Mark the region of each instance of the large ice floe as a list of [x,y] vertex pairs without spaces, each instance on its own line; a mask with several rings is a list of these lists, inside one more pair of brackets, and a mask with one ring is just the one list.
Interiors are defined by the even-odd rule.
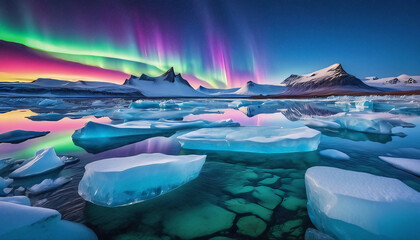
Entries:
[[75,131],[73,135],[73,139],[93,139],[102,138],[123,137],[130,136],[149,135],[158,134],[170,131],[175,131],[183,129],[194,128],[230,127],[239,126],[239,123],[235,123],[229,119],[228,120],[214,121],[199,120],[193,121],[172,121],[168,120],[152,121],[133,121],[120,124],[112,124],[89,122],[82,128]]
[[65,165],[64,161],[57,156],[53,148],[48,148],[40,150],[36,153],[35,158],[33,158],[25,164],[14,171],[8,177],[15,178],[19,178],[32,176],[49,172],[61,167]]
[[200,129],[177,137],[183,148],[192,149],[231,151],[245,152],[268,153],[279,153],[302,152],[313,151],[317,149],[320,141],[321,134],[319,131],[305,127],[286,129],[279,127],[257,127],[251,126],[249,127],[225,128],[218,128],[217,131],[205,129]]
[[308,201],[307,207],[310,218],[312,222],[318,229],[339,239],[419,239],[420,235],[420,228],[417,226],[420,218],[420,193],[409,187],[399,180],[365,173],[345,170],[329,167],[313,167],[308,169],[305,175],[306,190]]
[[369,133],[382,134],[393,134],[392,129],[395,127],[400,126],[406,128],[411,128],[416,126],[411,123],[406,122],[402,120],[397,116],[387,113],[340,113],[329,117],[321,117],[310,120],[304,123],[310,127],[321,127],[337,129],[338,128],[346,129],[354,131]]
[[27,140],[33,138],[35,138],[47,135],[50,132],[48,131],[41,132],[33,131],[18,130],[15,130],[11,131],[0,134],[0,143],[19,143]]
[[151,154],[142,154],[134,156],[121,158],[111,158],[90,163],[85,166],[85,172],[78,189],[79,195],[86,200],[98,205],[110,207],[114,207],[128,205],[147,200],[153,198],[170,191],[194,179],[198,176],[205,161],[206,155],[184,155],[176,156],[157,153]]
[[420,159],[407,158],[395,157],[383,156],[379,156],[380,159],[388,163],[397,168],[415,175],[420,176]]
[[61,215],[58,211],[51,209],[27,206],[26,204],[22,204],[3,201],[0,201],[0,239],[15,240],[29,239],[40,240],[60,239],[61,240],[96,240],[97,238],[93,231],[81,224],[61,220]]

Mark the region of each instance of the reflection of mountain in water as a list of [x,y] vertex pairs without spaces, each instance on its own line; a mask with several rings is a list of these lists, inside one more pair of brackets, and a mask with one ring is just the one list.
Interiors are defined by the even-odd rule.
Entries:
[[269,103],[269,102],[257,105],[252,105],[244,107],[239,108],[240,111],[244,113],[249,117],[255,116],[259,114],[267,114],[281,112],[287,119],[291,121],[295,121],[299,120],[303,117],[322,116],[328,116],[336,114],[340,112],[338,109],[331,108],[321,104],[322,103],[306,102],[283,101],[281,102],[273,103]]
[[281,111],[287,119],[291,121],[295,121],[299,120],[303,117],[322,116],[328,116],[333,115],[338,113],[339,111],[334,109],[323,106],[320,106],[319,104],[308,102],[294,102],[285,110],[281,110]]

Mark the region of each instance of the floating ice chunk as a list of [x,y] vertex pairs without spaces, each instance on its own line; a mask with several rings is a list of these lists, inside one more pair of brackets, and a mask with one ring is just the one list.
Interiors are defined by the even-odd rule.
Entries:
[[324,157],[336,159],[343,160],[347,160],[351,158],[346,154],[340,151],[333,149],[326,149],[321,151],[320,150],[320,155],[324,156]]
[[174,156],[157,153],[151,154],[142,154],[134,156],[122,158],[111,158],[90,163],[85,166],[85,172],[78,189],[79,195],[86,200],[101,206],[114,207],[132,204],[153,198],[170,191],[194,179],[198,176],[205,161],[206,155],[186,155]]
[[55,210],[44,208],[34,207],[7,202],[0,202],[0,239],[15,240],[27,239],[46,240],[52,239],[69,240],[96,240],[97,238],[93,231],[81,224],[61,220],[61,214]]
[[54,180],[52,179],[44,179],[41,183],[33,185],[33,186],[28,189],[31,194],[38,194],[52,190],[57,188],[71,181],[73,179],[64,177],[60,177]]
[[11,173],[8,177],[15,178],[27,177],[44,173],[54,170],[63,166],[64,162],[57,156],[53,148],[47,148],[41,150],[37,152],[34,158],[24,165],[20,167]]
[[382,134],[392,134],[392,128],[399,126],[406,128],[411,128],[416,126],[411,123],[406,122],[400,119],[394,115],[387,113],[340,113],[329,117],[317,118],[316,121],[322,120],[318,123],[315,123],[313,120],[307,124],[308,126],[321,127],[325,127],[329,128],[338,129],[336,124],[340,124],[340,128],[347,129],[354,131],[369,133]]
[[233,120],[227,119],[229,120],[215,121],[198,120],[194,121],[172,121],[168,120],[154,121],[133,121],[120,124],[109,124],[89,122],[82,128],[75,131],[72,137],[77,140],[84,139],[111,138],[117,137],[138,136],[145,135],[147,136],[161,134],[169,132],[173,132],[178,130],[192,128],[201,128],[224,127],[230,126],[231,127],[239,126],[239,124],[232,121]]
[[319,131],[305,127],[286,129],[278,127],[238,127],[236,128],[218,128],[217,131],[205,129],[196,130],[177,137],[183,148],[192,149],[214,150],[246,152],[269,153],[281,153],[300,152],[313,151],[317,149],[320,141],[321,134]]
[[190,110],[179,110],[157,111],[146,111],[135,109],[120,109],[111,113],[109,117],[113,120],[123,120],[127,121],[142,120],[154,120],[165,119],[172,120],[181,119],[186,116],[192,113],[192,111]]
[[58,121],[64,118],[65,116],[64,114],[54,113],[43,113],[45,114],[40,114],[32,116],[26,117],[29,119],[33,121]]
[[0,178],[0,196],[3,196],[7,194],[6,190],[5,192],[4,189],[7,188],[13,181],[13,179],[5,179],[1,177]]
[[171,100],[167,100],[169,101],[164,101],[160,103],[159,102],[159,107],[163,109],[172,109],[179,108],[178,104],[175,101]]
[[49,132],[50,131],[39,132],[35,131],[15,130],[14,131],[10,131],[5,133],[0,134],[0,143],[19,143],[27,140],[33,138],[35,138],[47,135]]
[[0,172],[7,168],[13,164],[12,161],[12,159],[10,158],[3,158],[5,159],[0,159]]
[[228,104],[228,107],[233,108],[238,108],[250,105],[258,102],[254,101],[244,100],[235,100]]
[[318,119],[312,119],[305,121],[304,124],[309,127],[314,128],[326,128],[337,129],[341,128],[340,124],[339,124],[335,122]]
[[52,99],[45,99],[41,101],[41,103],[40,101],[38,105],[41,106],[51,106],[56,105],[62,102],[60,102],[60,101]]
[[402,158],[395,157],[379,156],[380,159],[390,164],[395,167],[404,171],[406,171],[415,175],[420,176],[420,159]]
[[158,108],[160,107],[159,104],[159,102],[154,101],[138,100],[139,101],[132,102],[129,107],[129,108],[140,109]]
[[0,202],[8,202],[18,204],[30,206],[30,199],[28,197],[24,196],[12,196],[10,197],[0,197]]
[[397,179],[383,177],[365,173],[345,170],[329,167],[312,167],[307,170],[305,177],[306,190],[308,201],[307,207],[310,219],[315,226],[322,231],[339,239],[417,239],[420,235],[420,229],[418,225],[420,213],[420,193],[409,187]]

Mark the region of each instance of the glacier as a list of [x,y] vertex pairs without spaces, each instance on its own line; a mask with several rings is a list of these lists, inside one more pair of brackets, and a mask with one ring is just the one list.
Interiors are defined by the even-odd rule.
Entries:
[[322,231],[339,239],[367,239],[371,240],[380,239],[419,239],[420,233],[418,222],[420,215],[420,193],[409,187],[399,180],[365,173],[346,170],[330,167],[323,167],[318,166],[309,168],[306,172],[305,177],[306,192],[308,201],[307,206],[309,216],[313,224]]
[[407,158],[395,157],[383,156],[379,156],[380,159],[388,163],[397,168],[415,175],[420,176],[420,159]]
[[135,156],[119,158],[112,158],[93,162],[86,165],[83,177],[79,184],[78,191],[79,195],[86,200],[95,204],[108,207],[115,207],[133,204],[147,200],[168,192],[196,178],[199,174],[206,159],[206,155],[181,155],[177,156],[158,153],[140,154]]
[[20,178],[32,176],[41,174],[52,171],[65,165],[64,164],[63,160],[58,157],[55,152],[53,148],[47,148],[38,151],[33,159],[32,159],[22,166],[10,173],[9,177],[14,178]]
[[313,151],[317,149],[320,141],[321,133],[318,131],[307,127],[303,127],[288,129],[284,129],[280,127],[257,127],[251,126],[249,127],[223,128],[218,128],[217,131],[206,129],[201,129],[181,135],[177,137],[183,148],[190,149],[215,150],[224,151],[250,152],[263,153],[281,153],[302,152]]
[[15,240],[29,239],[44,240],[58,239],[63,240],[97,240],[95,233],[84,225],[63,220],[61,220],[61,215],[58,211],[51,209],[29,206],[10,202],[0,201],[0,239]]
[[47,135],[47,134],[51,132],[47,131],[43,131],[43,132],[34,131],[16,130],[12,130],[14,131],[11,131],[0,134],[0,143],[18,143],[23,142],[29,139],[40,137]]

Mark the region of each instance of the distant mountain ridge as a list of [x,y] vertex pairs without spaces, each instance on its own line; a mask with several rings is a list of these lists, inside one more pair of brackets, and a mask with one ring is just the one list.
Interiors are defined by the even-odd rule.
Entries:
[[390,92],[409,91],[415,91],[413,95],[420,91],[420,76],[401,75],[397,77],[385,78],[370,77],[363,81],[347,73],[340,64],[334,64],[326,68],[304,75],[291,75],[278,85],[260,84],[250,81],[240,88],[220,89],[214,89],[201,86],[195,89],[180,74],[176,74],[172,67],[160,76],[154,77],[143,74],[139,77],[132,75],[121,85],[105,82],[83,81],[70,81],[45,78],[40,78],[31,82],[0,82],[0,96],[33,96],[56,97],[131,97],[135,98],[148,97],[210,97],[219,98],[262,97],[319,96],[324,96],[338,94],[384,94]]

